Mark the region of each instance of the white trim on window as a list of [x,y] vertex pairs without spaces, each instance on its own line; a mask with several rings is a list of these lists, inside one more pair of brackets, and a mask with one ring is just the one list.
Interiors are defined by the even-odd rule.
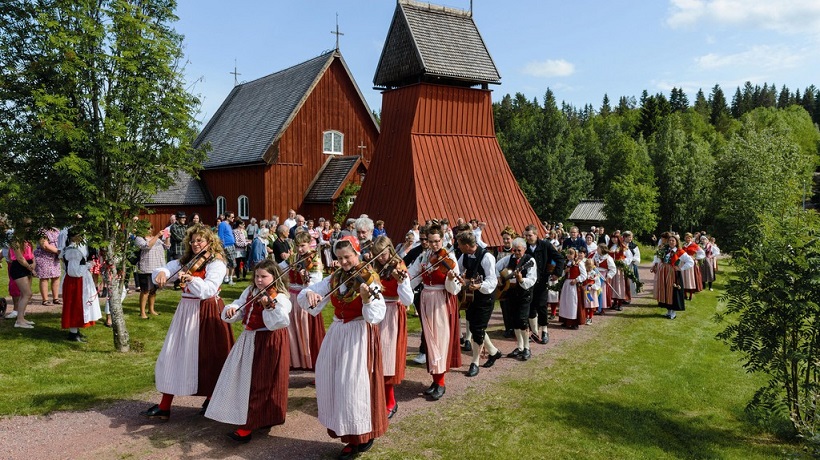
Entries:
[[341,132],[333,130],[323,131],[323,154],[334,154],[341,155],[343,154],[344,136]]
[[226,207],[226,200],[224,196],[220,196],[216,198],[216,214],[217,218],[220,215],[225,214],[227,208]]
[[238,211],[237,213],[240,218],[245,220],[249,219],[249,201],[248,197],[244,195],[240,195],[238,199],[238,208],[237,206]]

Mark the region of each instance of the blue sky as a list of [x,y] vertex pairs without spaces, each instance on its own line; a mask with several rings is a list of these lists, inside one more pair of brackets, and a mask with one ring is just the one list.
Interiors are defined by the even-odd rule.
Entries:
[[[707,94],[714,84],[720,84],[730,101],[736,88],[748,80],[755,84],[772,83],[797,90],[820,81],[820,0],[669,0],[637,1],[473,0],[474,18],[502,77],[501,85],[492,85],[494,100],[520,91],[529,98],[542,98],[547,88],[552,88],[558,99],[580,107],[589,102],[598,108],[605,92],[615,104],[621,95],[640,97],[641,90],[668,93],[674,86],[684,88],[692,102],[699,87]],[[185,35],[186,75],[193,92],[202,98],[201,121],[207,122],[234,85],[233,67],[236,59],[240,82],[252,80],[312,58],[335,47],[335,20],[338,12],[341,33],[340,50],[372,109],[379,110],[382,95],[372,88],[372,80],[396,4],[394,0],[304,0],[300,1],[262,0],[179,0],[177,31]],[[439,4],[468,10],[470,0],[448,0]]]

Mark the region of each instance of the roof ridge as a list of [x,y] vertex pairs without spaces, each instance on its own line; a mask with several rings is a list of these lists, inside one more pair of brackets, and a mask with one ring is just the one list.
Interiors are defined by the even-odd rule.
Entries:
[[472,11],[442,5],[438,5],[426,2],[421,2],[413,0],[399,0],[399,4],[422,9],[434,12],[439,12],[472,18]]
[[275,76],[294,69],[298,67],[313,63],[319,60],[326,59],[328,55],[334,54],[335,50],[330,50],[319,55],[302,62],[298,63],[286,68],[258,78],[242,83],[236,86],[243,86],[251,84],[267,78]]

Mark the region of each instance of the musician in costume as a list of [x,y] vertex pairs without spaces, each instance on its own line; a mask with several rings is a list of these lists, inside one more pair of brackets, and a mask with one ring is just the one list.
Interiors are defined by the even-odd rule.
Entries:
[[[487,327],[494,308],[497,279],[495,271],[496,259],[489,250],[479,246],[474,233],[470,232],[462,232],[455,237],[461,253],[458,262],[459,270],[462,274],[463,287],[462,292],[467,298],[466,317],[471,334],[472,346],[472,360],[466,375],[471,378],[479,374],[479,364],[482,347],[486,350],[492,362],[501,357],[501,353],[493,344],[486,332]],[[447,277],[455,277],[455,272],[450,272]]]
[[[529,313],[530,337],[537,343],[546,344],[549,340],[549,335],[547,327],[549,319],[549,313],[547,308],[548,298],[547,292],[548,288],[548,282],[557,280],[564,269],[564,256],[549,243],[538,238],[537,229],[535,225],[530,224],[525,228],[524,235],[527,245],[526,253],[535,259],[538,272],[537,280],[533,290],[533,295]],[[549,271],[549,266],[553,264],[553,270]]]
[[559,314],[559,319],[565,328],[578,329],[579,325],[586,322],[586,318],[581,297],[582,293],[582,283],[586,280],[587,276],[586,269],[577,252],[574,248],[568,248],[567,253],[565,271],[565,278],[560,295]]
[[[507,356],[524,361],[528,360],[531,356],[528,333],[530,308],[532,302],[533,288],[537,282],[538,270],[537,263],[533,257],[526,253],[527,242],[522,238],[517,238],[512,241],[512,254],[499,260],[496,265],[496,271],[501,283],[509,282],[510,286],[502,293],[502,297],[509,307],[516,321],[514,331],[518,346]],[[488,360],[484,367],[488,367],[493,364]]]
[[75,225],[67,230],[67,236],[69,243],[62,251],[61,255],[66,268],[65,276],[62,282],[63,303],[61,324],[62,328],[69,330],[68,341],[86,342],[85,337],[79,330],[94,325],[96,321],[102,317],[98,296],[88,261],[88,250],[78,229]]
[[[426,353],[427,353],[426,342],[424,335],[423,318],[419,313],[421,292],[424,286],[423,282],[418,284],[412,288],[414,293],[413,303],[414,309],[419,319],[422,330],[420,337],[419,354],[412,360],[417,364],[426,364],[427,360]],[[429,249],[427,237],[427,227],[423,227],[416,231],[420,234],[418,245],[413,246],[403,257],[403,261],[407,267],[411,266],[421,255]]]
[[360,261],[358,239],[347,235],[336,242],[334,249],[340,269],[321,281],[303,290],[298,297],[298,305],[317,317],[329,301],[334,309],[334,317],[321,348],[316,365],[316,390],[319,420],[333,438],[339,437],[347,444],[338,458],[348,459],[371,448],[374,439],[384,434],[388,425],[384,396],[383,368],[378,324],[384,319],[386,308],[384,300],[378,292],[381,288],[377,273]]
[[157,389],[163,394],[161,402],[142,412],[142,416],[153,419],[167,420],[170,415],[171,404],[175,395],[185,396],[192,395],[207,397],[200,413],[204,415],[220,372],[234,342],[232,329],[219,318],[225,304],[219,296],[220,287],[225,278],[227,270],[221,242],[214,232],[202,224],[190,226],[183,244],[185,251],[180,259],[170,261],[166,266],[153,270],[154,283],[161,287],[179,278],[182,296],[173,317],[155,367],[155,380]]
[[[290,321],[287,329],[290,345],[290,364],[292,369],[314,370],[319,351],[326,332],[324,322],[321,316],[315,316],[300,308],[293,308],[290,312]],[[301,231],[294,236],[295,247],[288,259],[283,261],[278,265],[282,269],[286,269],[290,266],[287,275],[289,283],[289,291],[291,303],[295,303],[299,294],[306,288],[322,280],[322,268],[319,253],[311,248],[311,242],[312,238],[308,232]]]
[[664,316],[670,319],[675,319],[678,311],[685,311],[685,301],[682,272],[694,266],[694,260],[679,245],[678,238],[673,235],[669,235],[664,245],[656,253],[651,271],[657,274],[657,281],[654,288],[654,296],[661,308],[666,308],[667,312]]
[[461,356],[459,344],[460,333],[459,328],[458,303],[455,296],[462,288],[457,279],[447,276],[450,271],[459,274],[457,260],[452,253],[443,248],[443,233],[440,227],[432,226],[427,229],[427,242],[429,247],[408,269],[412,285],[425,284],[421,292],[419,313],[421,317],[427,351],[427,367],[434,380],[424,394],[437,401],[445,394],[445,372],[461,366]]
[[407,306],[413,302],[414,295],[404,262],[397,254],[390,239],[385,235],[375,238],[372,248],[372,253],[375,258],[373,267],[378,274],[383,288],[382,294],[384,298],[386,309],[385,317],[379,325],[380,333],[387,418],[391,419],[397,411],[398,405],[395,398],[394,387],[402,382],[405,376],[407,349]]
[[[517,322],[515,313],[508,304],[505,298],[502,297],[499,301],[504,325],[504,337],[509,338],[513,337]],[[507,226],[501,231],[502,244],[496,252],[495,256],[497,261],[512,254],[512,242],[517,236],[516,232],[511,226]]]
[[232,349],[222,369],[205,416],[220,422],[240,426],[228,436],[238,442],[247,442],[251,440],[253,430],[283,424],[286,416],[290,360],[287,327],[290,321],[291,302],[287,290],[287,280],[273,259],[265,259],[254,267],[252,283],[239,297],[222,311],[221,319],[227,323],[241,322],[245,328]]

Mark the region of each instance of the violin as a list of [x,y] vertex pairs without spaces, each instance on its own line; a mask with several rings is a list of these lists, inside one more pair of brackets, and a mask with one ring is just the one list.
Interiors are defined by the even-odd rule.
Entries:
[[[208,249],[204,249],[195,255],[183,266],[174,274],[178,274],[180,278],[184,275],[193,272],[199,271],[213,258],[207,250]],[[187,283],[181,280],[179,284],[180,289],[185,289]]]
[[379,271],[379,279],[386,279],[392,276],[397,281],[402,282],[407,275],[407,269],[401,257],[394,255]]
[[370,286],[375,281],[379,281],[379,275],[368,266],[362,263],[356,267],[356,274],[353,278],[353,282],[345,298],[349,295],[354,296],[359,293],[360,287],[362,284],[366,285],[372,299],[378,299],[382,293],[378,286]]
[[311,271],[316,267],[317,263],[316,257],[317,251],[315,250],[311,250],[303,255],[293,264],[293,268],[300,272],[303,270],[307,272]]
[[429,260],[431,265],[431,270],[433,267],[441,273],[446,274],[455,269],[458,263],[449,257],[450,252],[444,248],[442,248],[432,254]]

